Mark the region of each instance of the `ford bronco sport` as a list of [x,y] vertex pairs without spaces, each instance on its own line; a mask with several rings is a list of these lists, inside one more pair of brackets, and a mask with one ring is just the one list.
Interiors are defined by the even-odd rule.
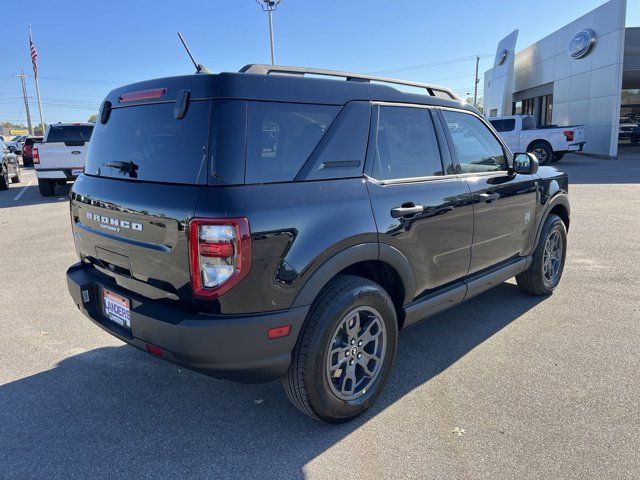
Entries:
[[[249,65],[237,73],[199,74],[146,81],[116,89],[104,100],[92,137],[84,172],[72,187],[70,204],[74,242],[80,260],[67,271],[68,288],[76,306],[92,321],[121,340],[161,358],[212,376],[246,382],[261,382],[282,378],[288,398],[304,413],[327,422],[344,422],[364,412],[379,397],[393,365],[399,331],[463,302],[514,276],[522,289],[538,296],[552,293],[563,272],[570,215],[567,176],[552,167],[540,167],[532,153],[512,154],[477,110],[445,88],[349,73],[291,67]],[[406,93],[410,86],[421,93]]]

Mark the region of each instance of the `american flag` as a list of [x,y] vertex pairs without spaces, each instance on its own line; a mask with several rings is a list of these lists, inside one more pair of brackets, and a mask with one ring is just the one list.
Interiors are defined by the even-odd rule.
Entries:
[[29,29],[29,33],[30,53],[33,67],[34,77],[37,78],[38,76],[37,58],[38,56],[37,51],[32,39],[31,33],[31,29]]

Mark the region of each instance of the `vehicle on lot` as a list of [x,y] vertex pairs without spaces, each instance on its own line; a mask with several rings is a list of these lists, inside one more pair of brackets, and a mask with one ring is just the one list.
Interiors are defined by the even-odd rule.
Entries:
[[39,136],[32,136],[25,139],[24,145],[22,150],[22,154],[23,166],[27,167],[28,166],[33,166],[33,162],[32,151],[34,144],[43,142],[43,137]]
[[[152,80],[115,89],[103,101],[83,174],[72,187],[70,200],[72,231],[79,262],[67,269],[68,290],[78,308],[97,325],[124,341],[151,354],[211,376],[245,382],[269,381],[281,377],[290,400],[304,413],[327,422],[343,422],[363,413],[379,396],[393,365],[399,331],[470,298],[515,275],[523,290],[536,295],[551,294],[562,276],[570,214],[567,175],[551,167],[539,167],[534,154],[512,154],[478,111],[444,88],[350,73],[292,67],[249,65],[237,73],[201,74]],[[424,94],[405,93],[393,87],[396,83],[420,88]]]
[[18,183],[21,181],[20,172],[20,167],[17,156],[12,152],[9,149],[3,141],[0,141],[0,150],[1,154],[0,169],[0,190],[4,190],[8,189],[11,183]]
[[6,145],[10,151],[17,154],[21,154],[23,148],[24,142],[28,135],[18,135],[13,137],[10,141],[6,142],[5,141]]
[[629,137],[631,143],[636,143],[640,142],[640,126],[636,126],[631,133]]
[[83,172],[86,155],[94,125],[90,123],[59,123],[50,125],[47,129],[42,143],[35,145],[32,150],[32,158],[38,180],[39,192],[44,196],[50,196],[54,194],[56,185],[63,185],[70,181],[74,181]]
[[586,131],[584,126],[572,126],[560,127],[553,125],[536,128],[535,116],[527,115],[514,115],[516,116],[493,117],[487,118],[500,135],[512,152],[530,152],[535,155],[541,165],[551,162],[557,162],[568,152],[582,150],[586,141]]
[[619,134],[619,138],[622,139],[630,138],[630,137],[634,130],[639,125],[635,121],[628,117],[620,117]]

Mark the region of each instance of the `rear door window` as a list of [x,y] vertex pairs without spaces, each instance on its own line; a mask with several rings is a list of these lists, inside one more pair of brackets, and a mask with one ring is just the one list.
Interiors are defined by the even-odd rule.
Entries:
[[490,122],[497,132],[509,132],[515,130],[515,119],[501,119],[499,120],[490,120]]
[[47,143],[56,142],[85,142],[90,141],[94,127],[91,125],[66,125],[60,126],[51,124],[47,138]]
[[245,183],[263,183],[292,181],[320,141],[340,110],[339,106],[268,102],[248,102],[247,154]]
[[126,107],[113,108],[106,124],[97,122],[88,152],[85,173],[98,176],[141,181],[150,181],[189,184],[206,184],[208,175],[207,158],[211,101],[191,101],[186,114],[182,119],[176,119],[174,113],[175,102]]

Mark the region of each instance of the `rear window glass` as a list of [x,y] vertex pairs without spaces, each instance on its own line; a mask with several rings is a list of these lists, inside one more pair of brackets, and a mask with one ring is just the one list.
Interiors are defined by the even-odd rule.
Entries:
[[207,147],[209,135],[210,101],[193,101],[189,105],[186,115],[180,121],[174,117],[174,102],[130,107],[114,108],[106,124],[97,123],[89,149],[85,169],[86,174],[108,177],[160,182],[194,184],[207,184]]
[[339,111],[341,107],[322,105],[264,102],[248,102],[247,156],[246,163],[246,183],[262,183],[292,181],[319,142]]
[[61,126],[51,125],[47,138],[47,142],[85,142],[91,140],[92,132],[94,127],[90,125],[85,126],[81,125],[75,125]]
[[493,126],[497,132],[509,132],[515,130],[515,119],[503,119],[499,120],[490,120],[490,122]]

